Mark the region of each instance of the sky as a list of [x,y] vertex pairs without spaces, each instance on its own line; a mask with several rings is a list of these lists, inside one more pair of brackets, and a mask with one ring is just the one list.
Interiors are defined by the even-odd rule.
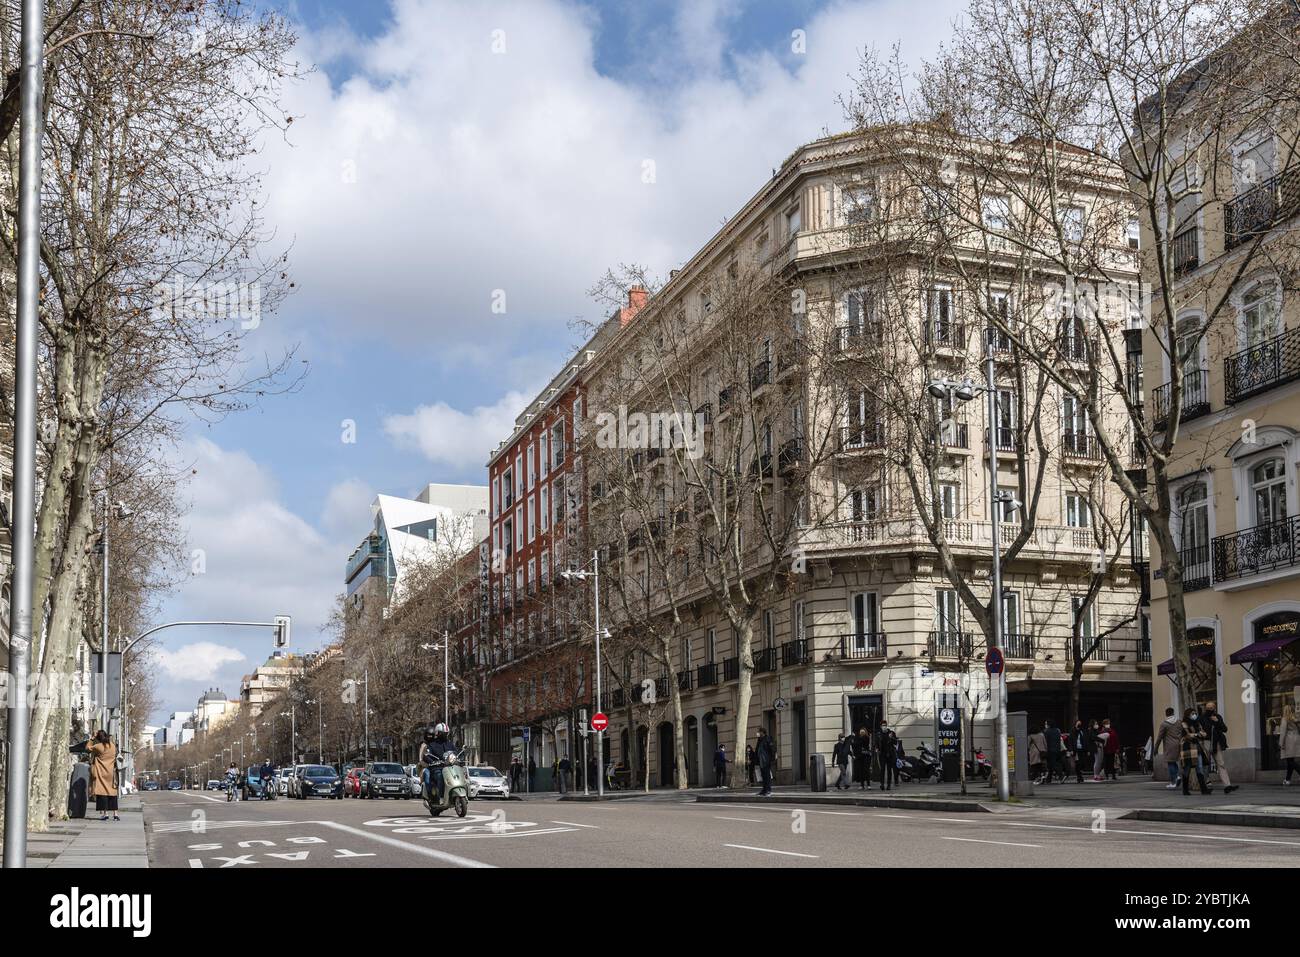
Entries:
[[[863,48],[886,52],[897,43],[910,64],[935,52],[961,8],[961,0],[614,0],[596,3],[573,0],[260,0],[292,21],[299,39],[297,57],[316,69],[283,93],[294,122],[287,137],[269,140],[261,154],[270,252],[288,252],[293,294],[248,337],[251,352],[273,354],[293,345],[310,370],[300,389],[212,425],[195,423],[179,452],[193,471],[183,497],[190,573],[164,601],[158,620],[268,620],[280,613],[294,617],[293,648],[300,653],[320,648],[347,558],[370,527],[369,505],[377,493],[411,496],[428,482],[485,484],[486,456],[510,431],[515,416],[584,338],[582,322],[597,322],[605,310],[587,292],[608,266],[639,262],[661,277],[700,248],[799,144],[846,127],[838,96],[848,91]],[[156,655],[159,701],[155,724],[213,686],[237,697],[240,679],[271,653],[270,631],[191,628],[165,633]]]

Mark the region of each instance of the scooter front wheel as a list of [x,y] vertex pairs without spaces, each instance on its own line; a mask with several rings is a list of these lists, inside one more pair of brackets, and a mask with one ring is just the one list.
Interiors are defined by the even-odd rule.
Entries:
[[457,794],[454,799],[454,804],[456,813],[459,818],[463,818],[467,815],[468,805],[466,798],[462,795]]

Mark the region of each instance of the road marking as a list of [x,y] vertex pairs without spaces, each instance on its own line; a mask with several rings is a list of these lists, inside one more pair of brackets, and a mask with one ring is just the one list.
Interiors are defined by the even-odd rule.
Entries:
[[751,846],[731,844],[724,844],[723,846],[732,848],[741,849],[787,856],[816,859],[817,855],[806,854]]
[[985,840],[956,837],[941,837],[941,840],[966,842],[1032,848],[1041,848],[1041,845]]
[[191,858],[188,862],[191,868],[203,869],[203,864],[200,858]]
[[927,820],[936,822],[955,823],[976,823],[968,819],[938,818],[931,818]]
[[200,823],[193,820],[171,821],[154,822],[151,826],[155,833],[182,833],[186,832],[203,833],[210,830],[248,827],[281,826],[299,823],[291,821],[243,821],[207,820]]
[[572,822],[558,821],[553,821],[550,823],[573,827],[595,829],[600,829],[599,826],[587,824],[581,824]]
[[[1195,840],[1212,840],[1230,842],[1263,844],[1300,847],[1300,842],[1207,835],[1200,833],[1157,832],[1126,829],[1109,826],[1103,831],[1093,833],[1112,834],[1129,834],[1143,836],[1156,836]],[[1093,828],[1086,826],[1055,825],[1020,822],[996,822],[1006,826],[1072,830],[1093,832]]]
[[841,816],[861,816],[861,812],[831,811],[809,809],[806,813]]
[[893,819],[912,819],[912,815],[886,814],[873,814],[874,817]]
[[733,817],[717,816],[715,814],[715,819],[731,821],[735,821],[757,823],[763,823],[762,819],[754,819]]
[[316,821],[311,823],[322,825],[410,852],[428,857],[456,866],[474,868],[495,868],[493,865],[415,844],[411,844],[401,840],[370,832],[332,821]]

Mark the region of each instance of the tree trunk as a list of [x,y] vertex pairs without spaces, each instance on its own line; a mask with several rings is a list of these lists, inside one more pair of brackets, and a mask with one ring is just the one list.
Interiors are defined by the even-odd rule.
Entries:
[[747,619],[737,631],[739,666],[739,677],[737,693],[736,729],[734,743],[737,770],[743,773],[743,758],[747,744],[748,728],[748,713],[752,695],[752,679],[754,668],[752,652],[752,619]]

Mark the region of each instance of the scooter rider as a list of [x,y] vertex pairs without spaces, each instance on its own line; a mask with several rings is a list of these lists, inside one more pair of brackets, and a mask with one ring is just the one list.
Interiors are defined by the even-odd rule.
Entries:
[[456,749],[450,740],[447,725],[440,722],[431,728],[426,729],[419,753],[418,760],[422,768],[422,781],[426,795],[428,793],[431,776],[436,789],[439,803],[442,804],[444,783],[440,767],[437,774],[433,774],[434,769],[426,759],[427,756],[434,762],[443,762],[448,752],[454,753]]

